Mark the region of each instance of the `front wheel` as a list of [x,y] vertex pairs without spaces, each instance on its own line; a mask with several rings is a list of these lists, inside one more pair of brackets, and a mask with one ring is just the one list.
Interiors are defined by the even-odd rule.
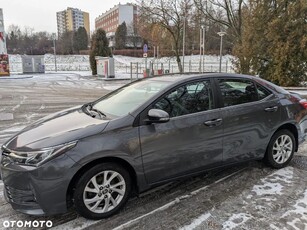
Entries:
[[266,154],[264,159],[271,167],[276,168],[282,168],[288,165],[292,158],[294,154],[296,143],[294,136],[290,131],[286,130],[280,130],[274,134],[268,146]]
[[104,163],[97,165],[85,172],[78,181],[75,187],[75,191],[73,196],[74,200],[74,204],[78,213],[82,216],[89,219],[100,219],[109,217],[119,211],[127,201],[129,197],[131,189],[131,179],[129,173],[122,167],[113,163]]

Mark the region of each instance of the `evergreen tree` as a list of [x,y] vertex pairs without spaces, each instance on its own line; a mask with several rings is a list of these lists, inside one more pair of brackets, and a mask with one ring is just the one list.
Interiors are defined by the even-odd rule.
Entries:
[[124,49],[126,47],[127,35],[127,27],[125,22],[124,22],[120,25],[119,25],[116,31],[115,36],[115,45],[116,49]]
[[58,48],[60,52],[61,53],[65,55],[69,54],[73,54],[74,52],[73,40],[74,32],[70,31],[66,31],[68,32],[63,33],[60,38],[58,42]]
[[[265,1],[251,0],[249,9],[244,12],[245,20],[243,24],[243,28],[242,43],[235,46],[234,51],[235,56],[240,57],[240,62],[237,62],[237,70],[240,72],[256,74],[277,84],[284,86],[298,86],[307,76],[307,2],[304,0],[295,0]],[[241,63],[243,59],[246,63]]]
[[85,28],[83,27],[79,27],[77,31],[74,34],[74,41],[73,43],[74,47],[74,51],[78,53],[79,53],[80,50],[87,50],[88,48],[88,36]]
[[95,75],[97,74],[97,68],[96,63],[95,56],[100,56],[107,57],[111,55],[111,54],[109,46],[109,42],[106,36],[106,32],[104,30],[100,29],[99,29],[93,34],[91,42],[90,59],[90,63],[92,71],[92,74]]

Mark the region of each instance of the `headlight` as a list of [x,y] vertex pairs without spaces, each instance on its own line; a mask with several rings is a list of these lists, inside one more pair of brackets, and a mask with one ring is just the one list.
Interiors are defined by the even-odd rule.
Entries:
[[25,152],[22,152],[10,150],[4,147],[3,155],[10,158],[14,163],[25,165],[34,166],[38,166],[55,157],[65,152],[74,147],[77,143],[77,141],[73,141],[75,142],[70,142],[65,144],[53,147],[41,149],[41,150]]

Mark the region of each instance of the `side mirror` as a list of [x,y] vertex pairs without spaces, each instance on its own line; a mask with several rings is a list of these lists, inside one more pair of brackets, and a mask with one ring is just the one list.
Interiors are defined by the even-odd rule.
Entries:
[[163,123],[168,122],[170,118],[169,119],[169,114],[166,112],[162,110],[158,109],[150,109],[148,112],[148,118],[147,122],[150,123]]

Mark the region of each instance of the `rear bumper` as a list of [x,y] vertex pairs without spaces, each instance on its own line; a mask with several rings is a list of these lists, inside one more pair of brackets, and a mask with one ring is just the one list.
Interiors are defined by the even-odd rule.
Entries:
[[307,117],[304,117],[299,124],[297,130],[298,128],[298,143],[301,144],[307,139]]

